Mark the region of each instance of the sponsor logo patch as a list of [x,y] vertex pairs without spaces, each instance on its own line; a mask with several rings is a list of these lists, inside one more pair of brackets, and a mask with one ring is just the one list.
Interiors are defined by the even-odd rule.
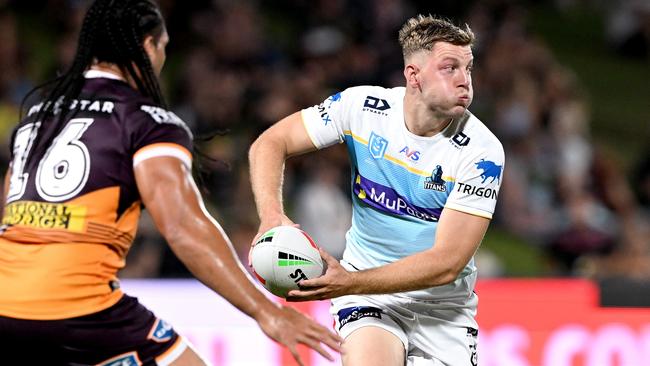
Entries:
[[502,165],[497,165],[493,162],[485,159],[481,159],[480,161],[475,163],[478,170],[482,170],[481,177],[483,179],[482,183],[484,183],[488,178],[492,178],[491,183],[496,179],[500,182],[500,178],[502,170]]
[[80,232],[84,231],[87,208],[85,206],[65,204],[56,204],[44,202],[26,201],[17,201],[9,204],[5,207],[2,224],[7,226],[18,225],[22,225],[42,229],[63,229],[71,231]]
[[349,323],[353,322],[366,317],[371,317],[379,319],[383,318],[381,317],[382,310],[375,307],[358,306],[356,307],[352,307],[339,310],[337,314],[339,322],[339,330],[344,326]]
[[389,104],[386,100],[371,96],[367,96],[364,102],[364,106],[363,111],[365,111],[385,116],[389,115],[385,111],[391,108]]
[[192,133],[188,126],[184,122],[183,120],[174,113],[170,111],[154,106],[142,105],[140,109],[144,112],[148,114],[156,123],[163,124],[170,124],[175,125],[182,128],[187,132],[190,137],[194,137]]
[[117,356],[98,364],[97,366],[138,366],[142,364],[137,356],[137,353],[135,351]]
[[[77,109],[83,111],[91,111],[105,113],[112,113],[114,108],[114,102],[103,100],[86,100],[72,99],[69,103],[68,109],[72,110]],[[61,111],[62,103],[60,100],[54,103],[53,108],[49,108],[52,106],[50,102],[45,103],[45,110],[52,110],[54,114],[59,114]],[[44,103],[40,103],[29,108],[28,117],[39,112],[43,109]]]
[[318,107],[318,111],[319,115],[325,126],[327,126],[331,120],[331,119],[327,110],[328,107],[325,107],[323,103],[321,103]]
[[474,195],[479,197],[483,197],[497,200],[497,191],[491,188],[477,187],[464,183],[459,182],[458,185],[457,191],[464,194],[469,195]]
[[164,320],[157,318],[149,334],[148,338],[160,343],[169,341],[172,337],[174,333],[172,326]]
[[473,366],[478,366],[477,343],[478,330],[473,328],[467,327],[468,346],[471,353],[470,356],[470,364]]
[[329,115],[328,111],[333,103],[339,101],[341,98],[341,93],[339,92],[331,96],[325,101],[318,106],[318,112],[322,121],[323,121],[325,126],[326,126],[332,121]]
[[415,162],[419,160],[420,156],[421,153],[419,151],[415,150],[410,150],[408,146],[404,146],[400,152],[400,153],[405,155],[406,157]]
[[460,132],[456,134],[449,140],[456,148],[459,148],[468,145],[471,139],[466,135],[462,132]]
[[446,182],[442,179],[443,171],[441,165],[437,165],[435,169],[432,171],[431,176],[426,178],[424,184],[425,189],[433,190],[441,192],[446,192]]
[[330,101],[330,105],[334,102],[340,101],[341,99],[341,92],[336,92],[338,93],[334,94],[327,99]]
[[428,208],[420,207],[408,202],[406,198],[398,194],[394,189],[374,182],[363,177],[357,171],[353,187],[353,191],[356,197],[365,203],[381,211],[395,215],[405,215],[417,218],[425,221],[434,222],[438,221],[443,208]]

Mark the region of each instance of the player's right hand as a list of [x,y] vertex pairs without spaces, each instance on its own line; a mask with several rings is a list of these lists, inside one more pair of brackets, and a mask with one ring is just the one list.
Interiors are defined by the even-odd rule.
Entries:
[[248,266],[252,268],[252,261],[251,256],[252,248],[254,247],[261,236],[262,235],[272,228],[283,225],[288,226],[292,226],[298,228],[301,226],[295,223],[289,218],[285,214],[281,214],[273,218],[266,219],[262,218],[262,219],[257,233],[252,240],[248,255]]
[[340,353],[343,341],[341,337],[325,327],[292,308],[285,306],[279,306],[270,312],[257,319],[260,327],[267,336],[283,345],[287,347],[300,366],[304,365],[298,352],[297,345],[303,344],[316,351],[331,362],[335,359],[323,348],[323,343],[333,350]]

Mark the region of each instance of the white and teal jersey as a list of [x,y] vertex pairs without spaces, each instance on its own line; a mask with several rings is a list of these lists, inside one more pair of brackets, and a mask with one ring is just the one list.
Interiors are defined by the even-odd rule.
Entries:
[[[501,181],[504,162],[503,146],[483,123],[468,111],[463,118],[453,122],[439,134],[429,137],[417,136],[406,129],[404,118],[403,103],[405,88],[401,87],[389,89],[373,86],[361,86],[351,88],[331,96],[322,103],[302,111],[304,124],[315,146],[320,149],[338,143],[345,142],[350,156],[352,173],[353,211],[352,225],[346,236],[347,242],[343,259],[361,270],[386,264],[407,256],[430,248],[434,245],[437,223],[443,209],[448,208],[488,218],[492,217]],[[472,259],[462,273],[457,283],[426,291],[437,298],[472,293],[476,270]]]

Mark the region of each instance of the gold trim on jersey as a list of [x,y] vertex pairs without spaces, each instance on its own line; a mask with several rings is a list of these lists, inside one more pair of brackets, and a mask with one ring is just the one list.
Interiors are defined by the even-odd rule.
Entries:
[[[410,164],[400,159],[394,157],[388,154],[384,154],[384,159],[391,162],[404,168],[408,171],[415,174],[422,176],[427,177],[431,176],[431,172],[424,171],[410,166]],[[360,136],[353,133],[349,130],[344,130],[344,135],[350,136],[355,140],[367,146],[369,142]],[[455,182],[455,177],[447,176],[441,177],[447,182]]]
[[444,208],[446,209],[450,209],[461,212],[488,219],[492,219],[492,215],[488,212],[481,210],[469,207],[466,207],[458,204],[448,203],[447,203]]
[[308,113],[308,109],[304,109],[300,111],[300,116],[304,129],[305,127],[306,132],[314,147],[321,149],[317,146],[319,146],[314,138],[311,133],[310,130],[307,125],[308,115],[306,118],[303,114]]

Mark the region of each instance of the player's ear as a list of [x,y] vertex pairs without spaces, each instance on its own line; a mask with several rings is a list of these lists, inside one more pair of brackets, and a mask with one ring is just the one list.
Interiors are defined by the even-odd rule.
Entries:
[[406,81],[407,86],[419,87],[419,84],[418,75],[420,71],[420,68],[416,65],[412,63],[408,63],[410,64],[406,64],[404,70],[404,74]]
[[152,35],[146,35],[144,38],[142,45],[150,60],[153,60],[156,56],[156,43]]

